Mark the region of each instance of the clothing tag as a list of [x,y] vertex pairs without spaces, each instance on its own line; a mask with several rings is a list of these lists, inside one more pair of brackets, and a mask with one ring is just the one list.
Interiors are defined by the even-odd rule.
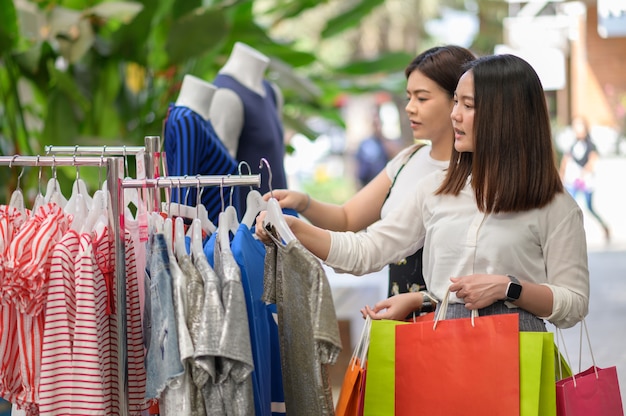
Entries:
[[145,157],[145,153],[142,149],[140,152],[136,154],[135,158],[136,162],[136,173],[137,179],[144,179],[146,178]]

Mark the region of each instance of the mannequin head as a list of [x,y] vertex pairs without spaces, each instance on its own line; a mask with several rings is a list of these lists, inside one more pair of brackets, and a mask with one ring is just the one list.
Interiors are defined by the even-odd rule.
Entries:
[[224,66],[219,71],[219,73],[228,75],[234,78],[246,87],[256,92],[261,95],[265,96],[265,90],[262,83],[266,70],[270,62],[269,58],[253,48],[241,42],[236,42],[228,59]]
[[180,91],[175,104],[178,106],[182,106],[187,107],[202,116],[205,120],[209,120],[210,106],[215,92],[217,88],[211,84],[197,77],[188,74],[184,76]]

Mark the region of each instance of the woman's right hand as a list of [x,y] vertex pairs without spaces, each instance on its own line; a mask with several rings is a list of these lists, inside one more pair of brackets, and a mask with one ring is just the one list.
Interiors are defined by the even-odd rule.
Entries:
[[265,201],[272,197],[278,201],[281,208],[293,209],[298,212],[304,211],[307,207],[308,202],[308,198],[307,194],[291,190],[285,189],[278,189],[267,193],[262,196]]

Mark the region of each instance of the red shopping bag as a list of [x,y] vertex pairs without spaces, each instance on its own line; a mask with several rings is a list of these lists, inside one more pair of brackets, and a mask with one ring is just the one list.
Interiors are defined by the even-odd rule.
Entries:
[[[616,367],[601,368],[596,365],[585,320],[581,321],[580,347],[582,351],[582,330],[585,332],[593,364],[589,369],[556,382],[557,416],[620,416],[624,415]],[[557,335],[563,340],[563,333],[557,328]],[[564,350],[569,362],[567,351],[564,343]]]
[[[519,318],[517,313],[477,317],[414,323],[396,327],[395,415],[400,416],[434,414],[438,415],[491,416],[518,416],[520,403],[519,364]],[[443,311],[448,306],[442,304]]]
[[588,369],[571,377],[556,382],[557,416],[620,416],[624,415],[616,367],[602,368],[593,366]]

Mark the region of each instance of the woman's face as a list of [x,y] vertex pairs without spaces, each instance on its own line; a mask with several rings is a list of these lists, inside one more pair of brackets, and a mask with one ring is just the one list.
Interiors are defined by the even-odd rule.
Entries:
[[470,71],[462,75],[458,83],[456,91],[454,95],[454,105],[450,116],[452,120],[455,140],[454,145],[457,152],[473,152],[474,148],[473,126],[474,120],[474,84],[473,73]]
[[453,102],[446,91],[442,88],[436,82],[422,74],[419,70],[415,70],[408,76],[406,89],[407,97],[407,102],[405,110],[410,121],[410,125],[415,139],[421,139],[430,140],[434,144],[442,140],[449,140],[452,136],[452,125],[450,122],[449,115],[452,108]]

